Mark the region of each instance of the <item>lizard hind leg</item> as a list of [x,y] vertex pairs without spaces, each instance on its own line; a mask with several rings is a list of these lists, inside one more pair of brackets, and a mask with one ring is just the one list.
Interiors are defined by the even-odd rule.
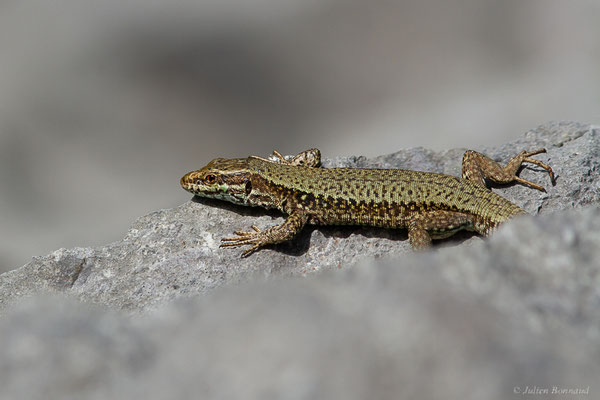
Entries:
[[408,222],[408,236],[412,248],[416,250],[422,250],[430,247],[432,243],[432,239],[443,239],[451,236],[461,230],[473,230],[473,218],[468,214],[451,211],[436,210],[427,212],[415,216]]
[[541,191],[547,191],[541,186],[526,180],[516,175],[523,163],[532,163],[546,170],[554,185],[554,172],[550,166],[538,160],[531,158],[531,156],[546,152],[546,149],[540,149],[530,152],[524,151],[510,159],[506,166],[502,167],[499,163],[495,161],[483,154],[475,151],[469,150],[465,152],[462,162],[462,177],[480,185],[485,187],[485,177],[496,183],[505,184],[515,181],[524,184]]

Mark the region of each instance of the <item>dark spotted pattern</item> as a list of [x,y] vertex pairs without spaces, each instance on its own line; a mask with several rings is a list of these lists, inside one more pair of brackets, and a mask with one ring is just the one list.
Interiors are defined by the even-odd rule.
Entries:
[[466,213],[479,216],[496,225],[525,212],[514,204],[486,188],[470,181],[442,174],[404,170],[380,169],[353,169],[335,168],[329,169],[291,166],[254,159],[248,159],[248,170],[260,171],[261,183],[253,186],[257,191],[269,193],[279,200],[273,201],[270,206],[280,205],[283,199],[287,200],[285,209],[276,207],[289,214],[296,208],[300,208],[318,217],[309,219],[309,223],[327,224],[351,224],[398,228],[406,227],[412,215],[429,211],[446,210]]
[[256,157],[240,159],[216,159],[200,170],[188,173],[181,180],[181,185],[187,190],[199,196],[219,198],[240,204],[278,209],[290,215],[285,224],[262,231],[255,227],[255,232],[236,232],[239,237],[226,239],[226,246],[253,245],[244,256],[266,244],[289,240],[300,231],[305,223],[321,225],[366,225],[391,228],[408,228],[410,241],[414,248],[429,247],[432,238],[446,237],[462,229],[473,230],[484,235],[491,233],[498,225],[515,216],[525,213],[521,208],[485,187],[484,177],[500,183],[521,182],[538,189],[544,189],[515,175],[522,162],[530,162],[545,168],[553,179],[551,167],[529,157],[544,151],[523,152],[509,161],[504,169],[494,161],[479,153],[467,151],[463,159],[463,179],[442,174],[394,169],[357,169],[339,168],[325,169],[316,167],[320,161],[320,153],[313,148],[287,161],[277,153],[280,161],[276,162]]

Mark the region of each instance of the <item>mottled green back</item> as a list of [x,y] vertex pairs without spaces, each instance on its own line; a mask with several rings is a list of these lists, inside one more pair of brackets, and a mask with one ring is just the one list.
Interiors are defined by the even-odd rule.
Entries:
[[282,203],[282,210],[289,213],[292,209],[298,207],[308,210],[318,210],[317,214],[311,222],[319,224],[362,224],[389,227],[405,227],[408,218],[418,212],[441,210],[455,211],[470,214],[494,226],[516,215],[523,214],[523,210],[513,203],[488,189],[470,181],[442,174],[406,170],[386,169],[317,168],[292,166],[279,163],[274,163],[254,158],[247,158],[248,169],[262,177],[262,183],[257,184],[256,190],[268,190],[277,194]]

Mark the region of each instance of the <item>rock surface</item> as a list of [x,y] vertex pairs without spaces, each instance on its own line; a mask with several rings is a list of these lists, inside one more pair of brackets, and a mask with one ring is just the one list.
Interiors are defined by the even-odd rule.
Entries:
[[[429,253],[411,253],[403,231],[331,227],[305,230],[295,242],[264,249],[245,259],[239,259],[240,249],[218,249],[219,239],[253,224],[263,227],[278,223],[282,216],[217,202],[194,200],[174,209],[155,212],[137,220],[123,240],[100,248],[61,249],[0,277],[0,398],[269,398],[420,398],[503,399],[522,396],[524,390],[579,390],[594,398],[600,389],[593,378],[600,375],[600,285],[600,128],[576,123],[549,123],[529,132],[523,138],[498,148],[480,149],[493,158],[505,161],[520,150],[545,147],[549,152],[536,157],[552,165],[558,177],[553,187],[544,171],[534,166],[522,169],[521,176],[547,187],[548,194],[517,185],[493,189],[539,217],[521,217],[505,225],[489,240],[465,234],[445,241]],[[355,157],[327,160],[324,166],[387,167],[427,170],[459,175],[463,149],[437,153],[423,149],[410,149],[372,159]],[[568,393],[552,398],[574,398]]]

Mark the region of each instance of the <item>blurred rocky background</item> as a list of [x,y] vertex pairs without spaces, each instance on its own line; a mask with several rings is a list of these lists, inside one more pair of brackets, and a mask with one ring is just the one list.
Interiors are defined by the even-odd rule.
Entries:
[[179,188],[178,177],[218,156],[231,157],[270,153],[274,148],[288,154],[319,146],[326,156],[356,154],[377,155],[412,146],[443,148],[494,145],[512,140],[543,121],[567,119],[593,123],[600,121],[600,1],[594,0],[465,0],[375,1],[344,0],[247,0],[157,1],[24,0],[0,2],[0,271],[21,266],[32,257],[62,247],[98,245],[121,238],[135,218],[157,209],[176,206],[191,197]]
[[[218,249],[219,239],[252,222],[262,228],[282,222],[262,210],[195,198],[178,206],[149,213],[136,220],[122,240],[97,247],[62,248],[34,259],[20,268],[0,274],[0,399],[146,399],[345,399],[495,400],[518,399],[597,399],[600,351],[600,126],[569,122],[543,124],[513,141],[483,149],[494,159],[507,159],[514,149],[547,147],[548,152],[536,157],[553,165],[558,180],[552,186],[545,171],[537,166],[524,167],[519,176],[545,186],[546,194],[518,184],[494,189],[532,214],[515,219],[487,239],[463,233],[437,242],[431,252],[410,251],[406,231],[336,226],[305,229],[291,242],[261,249],[247,258],[240,258],[241,249]],[[327,166],[416,168],[458,174],[459,150],[405,149],[384,157],[338,157],[326,161]]]

